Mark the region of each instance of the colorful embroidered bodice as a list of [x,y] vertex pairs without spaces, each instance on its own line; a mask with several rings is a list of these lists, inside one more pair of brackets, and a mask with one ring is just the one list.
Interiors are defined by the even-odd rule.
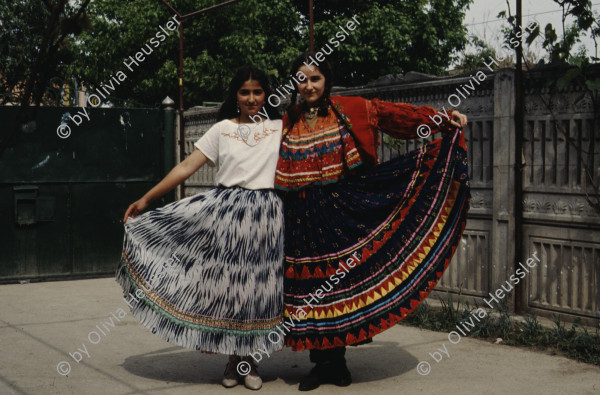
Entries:
[[310,127],[302,116],[285,135],[280,148],[280,155],[276,173],[275,184],[276,189],[291,190],[300,190],[311,184],[320,185],[332,183],[342,178],[348,170],[360,165],[362,161],[354,140],[351,134],[345,129],[345,125],[339,121],[331,107],[326,117],[318,117],[314,127]]

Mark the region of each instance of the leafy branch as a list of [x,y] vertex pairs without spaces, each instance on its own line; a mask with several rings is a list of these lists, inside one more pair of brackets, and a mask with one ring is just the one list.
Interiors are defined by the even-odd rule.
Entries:
[[[66,38],[70,35],[76,35],[85,29],[87,17],[84,11],[91,0],[85,0],[76,8],[69,4],[69,0],[59,0],[53,3],[49,0],[44,0],[40,10],[24,9],[18,11],[28,14],[39,12],[46,25],[40,42],[35,46],[37,50],[32,59],[29,66],[25,65],[26,77],[20,97],[20,106],[17,115],[9,127],[8,133],[1,138],[0,145],[0,154],[4,151],[18,130],[21,125],[34,119],[36,110],[39,106],[48,86],[50,71],[58,64],[57,55]],[[22,3],[16,2],[11,7],[28,7]],[[29,111],[31,102],[34,104],[34,111]],[[4,13],[11,9],[0,9]]]

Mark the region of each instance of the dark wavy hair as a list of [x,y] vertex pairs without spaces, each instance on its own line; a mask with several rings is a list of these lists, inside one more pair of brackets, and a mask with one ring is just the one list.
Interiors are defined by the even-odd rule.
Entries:
[[[339,121],[352,136],[355,135],[346,120],[331,102],[330,95],[333,85],[333,73],[331,65],[326,59],[317,66],[311,64],[314,58],[316,53],[310,51],[304,53],[297,58],[292,64],[290,71],[291,76],[296,77],[296,73],[304,64],[312,68],[317,67],[320,72],[325,76],[325,85],[323,94],[319,101],[317,115],[320,116],[326,116],[330,107],[332,109]],[[288,121],[288,125],[284,125],[287,130],[291,130],[294,125],[299,119],[302,112],[308,110],[308,106],[303,101],[300,106],[296,105],[298,90],[298,85],[294,82],[294,90],[291,97],[291,102],[287,109]]]
[[265,93],[265,101],[263,105],[270,119],[281,119],[281,115],[277,109],[269,104],[267,99],[272,93],[272,91],[266,73],[251,65],[247,65],[241,67],[237,70],[230,83],[227,97],[220,107],[217,117],[217,122],[226,119],[236,118],[239,114],[237,110],[237,92],[244,83],[249,80],[254,80],[258,81]]
[[[306,65],[310,68],[316,68],[325,76],[325,84],[323,96],[321,98],[318,105],[319,108],[318,113],[319,116],[326,116],[330,105],[329,97],[333,86],[333,72],[330,63],[326,60],[319,63],[319,67],[314,64],[310,64],[315,57],[316,52],[309,51],[304,53],[295,59],[290,68],[290,75],[294,78],[302,66]],[[302,111],[307,110],[306,103],[302,102],[301,106],[297,106],[296,103],[298,93],[298,87],[295,81],[293,82],[294,86],[290,104],[287,109],[287,112],[291,127],[297,122]]]

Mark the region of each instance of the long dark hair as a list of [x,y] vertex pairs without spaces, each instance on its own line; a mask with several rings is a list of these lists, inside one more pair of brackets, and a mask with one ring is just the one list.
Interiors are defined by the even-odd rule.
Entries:
[[[313,62],[316,53],[310,51],[304,53],[297,58],[292,64],[290,71],[291,76],[297,78],[296,74],[300,68],[304,65],[310,68],[317,67],[325,78],[325,85],[323,94],[318,103],[319,108],[317,112],[318,116],[327,116],[329,108],[331,108],[338,120],[356,141],[354,133],[345,118],[333,104],[330,99],[330,95],[333,85],[333,73],[331,65],[326,59],[316,67]],[[300,106],[296,105],[296,101],[298,92],[298,86],[294,81],[294,90],[291,97],[291,102],[287,109],[288,120],[288,124],[284,125],[284,129],[291,130],[303,111],[307,110],[307,105],[303,102]],[[361,155],[364,159],[368,155]],[[357,147],[361,153],[362,149]]]
[[[295,59],[291,66],[290,73],[292,77],[296,77],[298,70],[304,65],[308,65],[307,67],[312,68],[316,67],[325,77],[325,83],[324,92],[319,102],[318,107],[319,107],[318,114],[320,116],[325,116],[327,115],[330,102],[329,98],[333,84],[333,73],[331,65],[326,59],[317,66],[313,63],[311,64],[315,58],[316,53],[311,51],[304,53]],[[294,89],[292,93],[290,104],[287,109],[288,118],[290,122],[290,128],[297,122],[302,111],[307,110],[305,102],[299,108],[296,103],[298,92],[298,87],[295,81],[294,84]]]
[[230,82],[228,94],[225,100],[222,104],[218,112],[217,121],[220,121],[226,119],[236,118],[239,114],[237,104],[237,92],[244,83],[249,80],[254,80],[258,81],[265,93],[265,100],[263,107],[266,111],[270,119],[280,119],[281,115],[277,109],[269,104],[267,99],[272,93],[266,73],[251,65],[241,66],[237,71]]

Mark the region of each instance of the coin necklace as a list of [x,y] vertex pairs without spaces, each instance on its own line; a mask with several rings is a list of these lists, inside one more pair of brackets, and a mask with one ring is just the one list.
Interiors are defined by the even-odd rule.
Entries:
[[[255,139],[256,143],[254,144],[250,144],[248,143],[248,139],[250,135],[252,132],[250,127],[246,124],[241,124],[241,117],[238,117],[238,122],[237,133],[240,138],[249,146],[251,147],[256,146],[258,143]],[[264,121],[262,121],[263,127],[263,134],[264,136],[265,128]]]
[[304,116],[306,120],[312,120],[316,118],[319,108],[320,107],[311,107],[308,111],[304,113]]

